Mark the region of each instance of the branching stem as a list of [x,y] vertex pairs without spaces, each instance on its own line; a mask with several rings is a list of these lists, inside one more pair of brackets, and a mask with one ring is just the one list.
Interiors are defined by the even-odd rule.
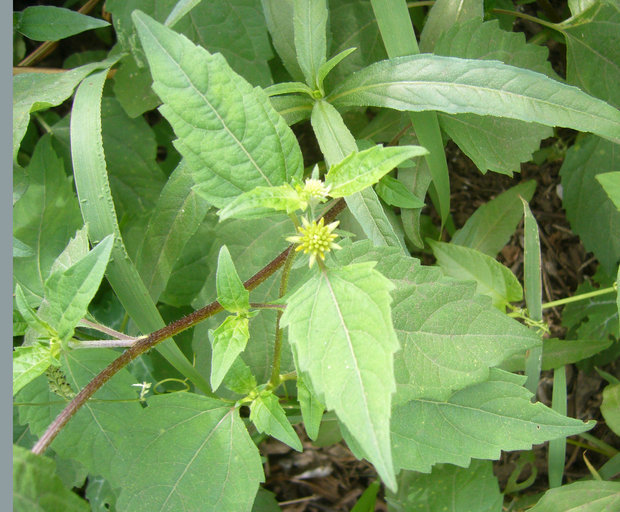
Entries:
[[[50,425],[32,449],[34,454],[43,454],[61,430],[71,418],[110,378],[140,355],[146,352],[159,343],[191,327],[223,310],[219,302],[215,301],[206,306],[142,338],[138,341],[111,363],[87,384],[71,401]],[[293,247],[290,246],[244,283],[246,289],[253,290],[272,275],[283,265]],[[326,221],[332,221],[347,206],[341,198],[325,215]]]

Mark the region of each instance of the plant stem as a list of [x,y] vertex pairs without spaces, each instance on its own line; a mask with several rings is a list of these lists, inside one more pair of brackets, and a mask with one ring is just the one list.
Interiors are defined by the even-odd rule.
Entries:
[[[105,368],[86,385],[71,401],[49,426],[43,435],[33,447],[32,452],[39,455],[44,453],[54,439],[71,418],[110,378],[140,355],[146,352],[159,343],[197,324],[203,320],[223,310],[219,302],[215,301],[206,306],[140,339],[133,345]],[[244,283],[246,289],[253,290],[272,275],[283,265],[293,247],[291,245]],[[325,215],[326,222],[333,221],[346,205],[343,199],[339,199]],[[211,393],[210,397],[217,397]]]
[[[274,351],[272,369],[269,385],[273,388],[278,386],[280,382],[280,370],[283,332],[280,326],[280,321],[283,313],[282,309],[277,312],[276,325],[276,332],[274,346]],[[288,254],[283,267],[279,292],[279,296],[280,298],[284,296],[287,290],[291,268],[297,254],[297,252],[291,249]]]
[[81,341],[77,342],[71,341],[69,343],[69,347],[73,349],[105,348],[121,348],[130,347],[134,345],[138,340],[122,339],[109,340],[95,340]]
[[516,11],[505,10],[505,9],[494,8],[491,12],[498,14],[504,14],[513,16],[527,20],[549,28],[562,33],[562,30],[558,24],[546,21],[527,14]]
[[563,305],[570,303],[579,301],[598,296],[605,294],[611,293],[616,291],[616,285],[610,287],[583,294],[577,295],[570,297],[565,298],[543,304],[543,309],[551,308]]
[[79,325],[110,335],[117,339],[122,340],[130,340],[135,341],[140,338],[131,336],[115,330],[109,327],[90,321],[85,318],[80,321]]
[[271,309],[282,310],[286,308],[286,304],[279,304],[259,303],[255,303],[251,302],[250,307],[254,309]]

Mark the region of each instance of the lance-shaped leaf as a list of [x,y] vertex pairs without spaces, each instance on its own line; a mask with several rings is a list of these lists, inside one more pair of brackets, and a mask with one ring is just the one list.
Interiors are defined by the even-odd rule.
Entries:
[[317,439],[319,432],[320,426],[324,411],[324,406],[319,401],[312,391],[304,381],[303,377],[298,376],[296,381],[297,385],[297,397],[299,401],[305,428],[309,438],[313,440]]
[[523,290],[515,275],[508,268],[489,256],[477,250],[462,246],[429,240],[428,242],[431,247],[441,269],[446,275],[463,281],[471,279],[477,283],[477,293],[490,296],[494,305],[503,311],[510,302],[520,301],[523,297]]
[[298,62],[306,79],[306,83],[316,90],[319,86],[318,70],[326,60],[327,45],[326,40],[326,32],[328,13],[326,0],[294,0],[294,16],[293,20],[295,48]]
[[292,426],[288,420],[285,412],[280,404],[277,396],[270,392],[258,396],[251,404],[250,420],[254,423],[258,431],[270,435],[295,449],[300,452],[303,450],[301,442]]
[[233,316],[229,316],[224,321],[217,329],[209,333],[212,343],[211,384],[213,390],[217,389],[240,353],[244,350],[249,338],[249,322],[248,318]]
[[428,473],[434,463],[449,463],[464,467],[468,466],[472,458],[487,459],[499,459],[502,450],[522,450],[551,439],[577,434],[591,429],[596,424],[566,417],[539,403],[531,403],[532,394],[521,386],[525,378],[494,369],[489,380],[469,387],[459,391],[445,401],[420,398],[394,407],[392,421],[392,441],[396,467]]
[[45,298],[38,312],[40,317],[54,327],[60,339],[67,339],[71,337],[78,322],[86,315],[90,302],[99,288],[102,279],[111,253],[113,242],[113,235],[108,235],[91,251],[85,256],[66,270],[53,273],[45,283]]
[[374,268],[374,261],[320,272],[299,288],[289,299],[281,324],[289,328],[289,339],[297,356],[298,370],[309,376],[313,388],[327,408],[334,411],[374,465],[388,487],[395,488],[395,479],[389,442],[389,424],[391,396],[395,389],[393,367],[393,354],[398,348],[398,342],[391,321],[389,292],[394,286]]
[[182,36],[163,26],[137,10],[132,16],[146,54],[154,80],[153,88],[165,104],[160,108],[179,138],[174,144],[186,160],[202,193],[217,207],[222,207],[240,194],[257,186],[275,186],[300,178],[303,171],[301,152],[293,133],[271,105],[267,96],[261,89],[255,89],[232,70],[220,54],[211,54]]
[[330,188],[330,197],[343,197],[359,192],[376,183],[385,175],[401,163],[410,158],[427,154],[427,150],[420,146],[399,146],[391,147],[375,146],[363,151],[352,153],[330,168],[325,181]]
[[190,393],[175,393],[150,398],[148,404],[123,437],[123,457],[118,462],[118,468],[127,476],[117,503],[118,509],[139,512],[193,510],[209,511],[236,510],[250,510],[263,475],[259,453],[236,409],[220,401]]
[[223,308],[233,313],[245,311],[249,310],[249,292],[244,286],[238,275],[227,247],[222,245],[219,253],[216,277],[217,296],[219,302]]
[[528,510],[531,512],[556,512],[560,511],[601,512],[615,510],[620,506],[620,482],[604,481],[581,481],[548,490],[534,507]]
[[421,54],[381,61],[356,73],[339,85],[327,99],[336,106],[372,106],[414,111],[436,110],[453,114],[468,113],[505,117],[552,126],[562,126],[596,134],[616,142],[620,140],[620,111],[600,100],[592,97],[578,89],[555,81],[539,73],[506,65],[495,61],[483,61]]
[[91,17],[69,9],[52,6],[32,6],[17,14],[14,19],[15,29],[30,39],[37,41],[57,41],[88,30],[109,26],[110,24],[103,20]]
[[388,204],[402,208],[420,208],[424,207],[424,201],[417,197],[400,181],[389,176],[384,176],[378,183],[376,187],[376,193],[382,200]]
[[56,473],[56,464],[52,459],[34,454],[21,446],[13,445],[13,498],[14,510],[26,510],[34,512],[42,512],[48,510],[62,510],[66,512],[85,512],[90,510],[88,503],[62,484],[61,480]]
[[291,213],[299,209],[306,209],[307,203],[301,199],[299,194],[295,188],[288,184],[275,187],[257,187],[239,196],[217,213],[222,221],[230,217],[248,219],[269,216],[279,212]]

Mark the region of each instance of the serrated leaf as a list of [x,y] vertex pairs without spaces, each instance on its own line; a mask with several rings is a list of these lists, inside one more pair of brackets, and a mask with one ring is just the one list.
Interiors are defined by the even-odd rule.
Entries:
[[506,306],[511,302],[521,301],[523,297],[523,290],[515,275],[508,268],[489,256],[477,250],[457,245],[428,240],[439,265],[445,275],[461,280],[473,280],[477,283],[476,293],[490,296],[493,301],[493,305],[504,311]]
[[402,182],[389,176],[384,176],[377,184],[375,189],[377,194],[386,204],[402,208],[421,208],[425,205],[424,201],[415,196]]
[[49,136],[45,136],[38,142],[28,168],[29,182],[27,190],[15,204],[13,212],[13,234],[34,251],[34,255],[16,260],[14,264],[14,278],[20,283],[28,297],[31,305],[36,305],[42,300],[44,283],[55,260],[64,249],[71,238],[83,224],[78,205],[71,183],[67,178],[62,161],[53,150]]
[[280,404],[277,396],[270,392],[259,395],[251,404],[250,420],[254,423],[259,432],[266,433],[288,445],[300,452],[303,450],[302,444],[286,416],[285,412]]
[[213,390],[217,389],[223,380],[239,354],[244,350],[249,338],[249,322],[248,318],[233,316],[228,316],[220,326],[216,330],[211,333],[212,343],[211,384]]
[[74,89],[83,79],[95,70],[108,67],[116,61],[119,57],[112,57],[104,61],[87,65],[62,73],[25,73],[17,75],[13,78],[13,158],[16,158],[20,145],[29,123],[30,113],[59,105],[72,95]]
[[69,242],[61,254],[55,260],[50,270],[50,275],[58,271],[64,271],[66,270],[78,261],[87,255],[89,251],[88,234],[87,225],[78,230],[73,238]]
[[603,391],[603,401],[601,405],[601,412],[608,426],[616,435],[620,435],[620,384],[609,384]]
[[593,512],[602,512],[614,510],[620,505],[620,482],[602,481],[593,480],[577,482],[560,487],[548,490],[534,507],[528,510],[532,512],[555,512],[564,511]]
[[212,55],[202,48],[195,46],[184,37],[164,27],[142,13],[136,12],[133,16],[154,77],[154,89],[165,103],[160,110],[167,117],[179,138],[175,146],[184,157],[203,193],[208,195],[215,206],[222,207],[237,196],[257,186],[275,186],[301,178],[303,168],[300,149],[293,134],[284,121],[272,108],[267,97],[261,89],[254,89],[243,79],[232,71],[221,55]]
[[552,126],[562,126],[593,133],[614,141],[620,141],[620,112],[612,106],[577,89],[552,80],[542,74],[492,61],[485,61],[421,54],[382,61],[361,70],[342,82],[327,99],[336,106],[371,106],[392,108],[398,110],[419,111],[436,110],[452,114],[467,113],[505,117]]
[[319,89],[318,71],[321,65],[325,63],[327,50],[326,32],[328,12],[327,7],[327,0],[294,0],[293,17],[294,38],[297,60],[308,85],[314,89]]
[[137,257],[136,266],[153,300],[157,301],[164,290],[173,271],[175,263],[179,260],[186,245],[199,228],[209,207],[208,203],[193,191],[194,182],[186,166],[182,162],[169,178],[161,193],[148,223],[143,242]]
[[395,388],[393,378],[393,354],[399,347],[392,325],[389,307],[392,284],[373,268],[375,264],[371,262],[322,271],[299,288],[287,301],[287,308],[281,320],[281,326],[288,326],[289,340],[297,356],[298,370],[309,376],[313,388],[327,408],[334,410],[373,464],[388,487],[395,488],[395,482],[389,446],[389,408]]
[[246,395],[248,394],[257,387],[257,382],[249,367],[240,358],[236,358],[224,379],[224,385],[233,392]]
[[56,474],[56,464],[52,459],[34,454],[24,448],[14,445],[13,450],[13,510],[20,511],[44,512],[54,510],[62,510],[68,512],[85,512],[90,510],[89,504],[69,489],[65,487],[60,479]]
[[351,153],[339,162],[331,166],[325,180],[326,185],[330,187],[330,196],[337,198],[351,195],[377,183],[383,176],[407,159],[428,154],[427,150],[419,146],[398,146],[392,147],[374,146],[367,150]]
[[39,316],[55,328],[59,338],[63,340],[69,339],[73,334],[74,329],[78,322],[86,315],[90,302],[99,288],[102,279],[111,253],[114,238],[109,234],[92,250],[88,254],[64,271],[58,270],[50,276],[45,283],[44,301],[39,309]]
[[222,209],[218,214],[221,220],[232,218],[250,219],[273,215],[277,212],[281,212],[292,213],[299,209],[303,210],[307,207],[307,203],[301,199],[299,194],[295,188],[287,184],[275,187],[257,187],[240,195]]
[[586,249],[593,252],[608,275],[615,274],[620,252],[620,213],[595,179],[597,175],[617,170],[620,166],[620,154],[614,144],[593,136],[586,136],[568,150],[560,171],[563,190],[563,204],[572,229],[581,239]]
[[118,509],[139,512],[191,510],[213,511],[250,509],[260,482],[264,478],[259,454],[235,408],[220,401],[189,393],[176,393],[149,398],[148,405],[127,429],[123,438],[123,451],[116,467],[129,477],[123,484],[117,504]]
[[395,371],[398,391],[394,401],[398,403],[414,398],[437,398],[444,401],[456,390],[488,378],[490,367],[496,366],[513,354],[519,354],[540,344],[540,340],[536,334],[491,306],[489,298],[475,294],[474,284],[443,277],[439,268],[421,266],[418,260],[400,255],[391,248],[379,247],[372,248],[368,242],[358,242],[337,252],[336,257],[340,264],[372,260],[378,261],[377,269],[394,283],[392,311],[393,323],[403,349],[395,359]]
[[531,180],[513,187],[503,192],[487,203],[479,207],[460,230],[455,233],[452,239],[452,243],[473,248],[494,258],[510,239],[523,215],[523,207],[520,196],[530,202],[536,187],[536,182]]
[[463,467],[469,465],[472,458],[489,459],[498,459],[502,451],[529,449],[534,444],[587,431],[594,426],[594,422],[586,423],[580,420],[565,417],[548,408],[539,402],[531,403],[532,394],[515,381],[522,382],[523,378],[494,369],[488,381],[472,385],[455,393],[446,401],[418,399],[395,407],[392,414],[392,444],[396,467],[428,473],[432,465],[439,462],[453,464]]
[[309,438],[315,441],[318,436],[322,418],[323,417],[324,407],[313,393],[304,382],[303,377],[298,376],[296,381],[297,385],[297,398],[299,402],[306,432]]
[[395,512],[422,512],[432,510],[442,510],[448,512],[459,512],[467,510],[474,510],[478,512],[501,512],[503,503],[503,496],[500,492],[498,482],[493,472],[492,462],[473,460],[468,468],[464,469],[457,466],[440,464],[435,466],[430,474],[424,474],[416,472],[404,471],[399,475],[399,491],[395,494],[388,494],[387,499],[391,510]]
[[217,294],[218,300],[223,308],[233,313],[247,311],[249,308],[249,292],[244,286],[238,275],[227,247],[225,245],[221,247],[218,258],[218,263],[216,277]]
[[52,362],[51,350],[49,345],[36,344],[31,346],[25,346],[16,347],[13,351],[13,395],[33,380],[45,372]]
[[620,172],[616,171],[617,172],[609,172],[595,175],[597,180],[603,188],[608,196],[612,201],[618,210],[620,211]]
[[[539,148],[541,140],[554,135],[549,127],[511,119],[470,114],[449,115],[441,114],[439,117],[442,127],[484,174],[488,170],[509,175],[520,170],[520,163],[530,160],[532,153]],[[462,24],[456,24],[444,32],[437,42],[433,54],[473,59],[498,60],[510,65],[543,73],[552,78],[558,78],[547,59],[548,51],[545,47],[526,43],[523,33],[508,32],[500,29],[498,20],[483,23],[480,15]]]
[[620,6],[615,2],[601,1],[595,3],[559,26],[566,39],[567,62],[566,74],[568,83],[575,85],[587,92],[602,99],[615,106],[620,108],[620,93],[616,84],[620,81]]
[[27,8],[19,14],[18,22],[15,28],[22,34],[28,38],[37,41],[57,41],[85,31],[105,27],[111,25],[103,20],[91,17],[69,9],[59,7],[42,5],[44,6],[33,6]]

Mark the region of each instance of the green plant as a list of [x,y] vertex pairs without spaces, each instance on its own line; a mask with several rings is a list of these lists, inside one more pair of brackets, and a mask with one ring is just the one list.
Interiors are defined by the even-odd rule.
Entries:
[[[503,450],[523,450],[548,440],[550,490],[532,510],[555,510],[578,491],[592,511],[619,501],[618,483],[609,481],[618,462],[617,450],[605,443],[598,448],[611,458],[594,480],[561,487],[567,436],[585,433],[595,424],[566,416],[565,366],[617,347],[619,302],[609,300],[619,281],[620,221],[617,175],[620,134],[618,46],[605,43],[617,37],[620,12],[613,1],[569,2],[573,16],[560,24],[537,20],[567,39],[567,86],[545,61],[545,50],[483,18],[483,2],[436,1],[422,29],[419,48],[407,3],[395,1],[272,0],[227,2],[107,0],[118,42],[104,55],[84,54],[80,65],[62,73],[23,73],[14,80],[14,208],[15,310],[14,389],[18,425],[28,426],[16,442],[16,492],[21,508],[38,488],[48,488],[62,506],[82,510],[88,506],[66,490],[53,472],[54,460],[65,486],[83,485],[92,508],[110,506],[118,510],[278,510],[274,497],[259,485],[265,478],[257,446],[269,435],[301,452],[297,423],[316,441],[326,418],[335,419],[350,450],[374,465],[393,510],[443,506],[444,495],[458,494],[457,510],[500,510],[504,501],[490,466]],[[546,339],[543,308],[568,304],[573,298],[542,304],[539,231],[529,206],[535,184],[523,182],[478,209],[456,233],[450,214],[450,184],[442,134],[455,141],[480,170],[512,175],[553,132],[554,125],[584,132],[567,151],[562,170],[565,207],[573,229],[600,262],[599,289],[588,291],[565,319],[575,342]],[[524,216],[524,286],[496,257]],[[309,119],[320,150],[307,169],[291,125]],[[55,10],[35,15],[67,17],[68,30],[36,36],[58,40],[104,23]],[[618,433],[618,382],[610,375],[601,410],[611,429]],[[542,369],[554,369],[553,405],[532,402]],[[438,212],[438,238],[450,233],[451,243],[431,239],[421,219],[427,194]],[[28,10],[15,18],[16,39],[37,33]],[[373,508],[378,484],[371,485],[355,509]],[[69,117],[45,109],[61,104],[76,91]],[[439,265],[422,265],[416,256],[431,250]],[[424,490],[447,485],[446,492],[426,497]],[[595,336],[590,333],[603,315],[607,322]],[[268,34],[279,57],[273,60]],[[157,145],[167,154],[156,161]],[[39,137],[30,116],[45,134]]]

